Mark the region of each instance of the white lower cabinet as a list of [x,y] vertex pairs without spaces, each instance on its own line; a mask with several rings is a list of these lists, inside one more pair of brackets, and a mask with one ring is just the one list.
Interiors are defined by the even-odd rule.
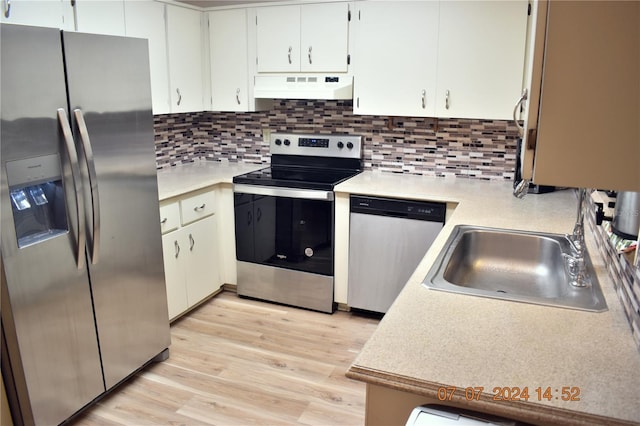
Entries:
[[217,219],[209,202],[205,207],[212,209],[209,215],[185,225],[185,213],[190,210],[195,201],[199,201],[198,208],[203,205],[202,198],[211,198],[213,191],[199,195],[185,197],[180,200],[161,204],[161,220],[167,219],[165,224],[172,221],[171,212],[176,211],[171,207],[179,203],[182,226],[163,235],[163,252],[169,316],[171,321],[198,304],[221,288],[219,261]]

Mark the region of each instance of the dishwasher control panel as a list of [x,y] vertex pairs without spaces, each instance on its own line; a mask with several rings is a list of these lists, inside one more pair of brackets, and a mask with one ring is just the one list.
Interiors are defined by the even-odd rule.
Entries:
[[359,196],[351,196],[350,207],[351,212],[371,214],[398,217],[405,217],[413,219],[444,222],[446,214],[446,203],[399,199]]

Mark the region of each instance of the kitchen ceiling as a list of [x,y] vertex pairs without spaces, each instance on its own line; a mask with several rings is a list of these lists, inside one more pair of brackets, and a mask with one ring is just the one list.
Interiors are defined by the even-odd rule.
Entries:
[[213,7],[250,4],[261,3],[276,2],[281,0],[177,0],[178,2],[200,7],[204,8]]

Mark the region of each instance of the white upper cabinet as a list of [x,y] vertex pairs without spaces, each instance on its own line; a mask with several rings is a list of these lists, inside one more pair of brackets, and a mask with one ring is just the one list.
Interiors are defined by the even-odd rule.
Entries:
[[349,3],[330,3],[263,7],[257,8],[257,72],[347,72],[349,13]]
[[125,8],[123,0],[75,0],[76,24],[76,29],[80,32],[124,36],[125,34],[125,16],[124,12]]
[[353,60],[354,64],[354,113],[361,114],[492,119],[509,119],[522,90],[527,23],[527,0],[507,1],[368,1],[358,2],[354,36]]
[[305,72],[345,72],[349,69],[347,60],[348,52],[349,10],[349,3],[334,3],[332,4],[311,4],[300,6],[300,71]]
[[2,0],[1,4],[2,8],[0,15],[0,22],[57,28],[68,30],[75,30],[75,25],[73,15],[73,9],[70,2],[66,0]]
[[203,53],[202,20],[203,13],[197,10],[166,4],[167,34],[171,112],[178,113],[203,111]]
[[522,88],[528,13],[528,2],[524,0],[512,0],[508,1],[440,1],[439,42],[437,60],[437,88],[436,117],[447,117],[487,119],[508,119],[512,117],[513,108],[521,93]]
[[170,112],[169,84],[165,19],[165,7],[163,3],[151,1],[130,1],[125,1],[126,35],[133,37],[144,38],[148,40],[153,111],[154,114],[162,114]]
[[300,6],[274,6],[274,7],[257,8],[257,72],[289,72],[300,71]]
[[354,112],[358,114],[416,116],[435,116],[436,70],[439,2],[397,1],[371,1],[359,3],[356,15],[353,55],[354,59]]
[[[255,23],[255,9],[236,9],[213,11],[208,13],[209,33],[211,96],[211,110],[216,111],[229,111],[244,112],[253,111],[271,105],[270,101],[262,100],[256,101],[253,97],[253,77],[255,70],[255,25],[248,25]],[[250,56],[254,60],[249,60]]]

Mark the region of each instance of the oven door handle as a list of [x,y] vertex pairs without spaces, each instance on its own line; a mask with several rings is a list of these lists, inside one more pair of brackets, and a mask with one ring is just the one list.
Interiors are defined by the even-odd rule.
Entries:
[[293,188],[272,187],[244,184],[234,184],[234,192],[237,193],[282,197],[303,199],[327,201],[334,201],[334,195],[333,191],[314,190]]

